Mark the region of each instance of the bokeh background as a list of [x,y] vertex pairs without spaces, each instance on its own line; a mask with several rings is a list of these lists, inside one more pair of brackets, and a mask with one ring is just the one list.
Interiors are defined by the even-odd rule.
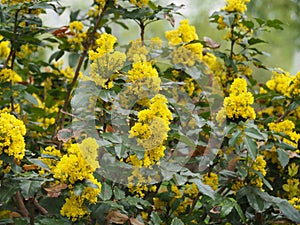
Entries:
[[[284,24],[284,30],[273,30],[270,32],[263,32],[262,37],[267,43],[259,44],[260,49],[267,54],[261,58],[268,67],[279,67],[293,74],[300,70],[300,0],[252,0],[248,5],[248,10],[247,14],[249,18],[253,18],[258,17],[264,19],[280,19]],[[163,5],[173,2],[177,5],[184,5],[179,11],[182,15],[175,15],[175,27],[177,27],[180,20],[185,18],[189,19],[190,23],[195,26],[200,39],[207,36],[220,43],[222,49],[228,48],[222,38],[225,34],[216,29],[216,25],[209,22],[209,16],[215,11],[221,8],[226,4],[226,0],[154,0],[154,2],[158,2]],[[90,0],[61,0],[60,3],[65,6],[68,6],[67,10],[60,16],[58,16],[50,10],[46,15],[42,15],[45,24],[52,27],[57,27],[68,25],[69,21],[69,14],[71,10],[81,10],[82,13],[86,13],[92,1]],[[132,21],[126,21],[130,29],[126,30],[116,24],[112,33],[117,36],[120,44],[128,44],[130,40],[136,40],[139,36],[138,26]],[[164,32],[173,28],[168,21],[159,21],[150,25],[146,30],[146,38],[157,36],[165,40]],[[254,77],[263,83],[270,78],[271,74],[270,72],[259,70],[254,70]]]

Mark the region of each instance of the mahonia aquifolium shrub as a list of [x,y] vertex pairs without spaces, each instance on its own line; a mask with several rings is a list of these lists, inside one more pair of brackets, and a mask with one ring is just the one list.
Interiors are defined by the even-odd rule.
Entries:
[[[188,19],[182,19],[175,28],[174,16],[182,6],[173,4],[165,5],[148,0],[92,0],[88,12],[70,11],[70,24],[57,28],[45,27],[39,15],[49,13],[45,9],[52,10],[60,16],[68,8],[51,0],[26,1],[2,0],[0,6],[0,210],[0,224],[158,224],[196,224],[300,224],[299,130],[300,120],[300,71],[294,75],[280,68],[269,68],[258,58],[262,53],[258,47],[263,42],[257,34],[264,30],[282,29],[282,21],[247,18],[247,4],[251,0],[226,0],[226,5],[211,15],[210,20],[225,34],[222,43],[217,43],[205,36],[204,30],[198,32]],[[114,36],[115,23],[127,30],[129,21],[133,21],[138,25],[140,37],[124,47],[117,44],[121,37]],[[145,40],[148,25],[159,20],[167,20],[173,28],[165,31],[165,40],[155,37]],[[264,69],[270,71],[271,79],[264,84],[259,84],[252,76]]]

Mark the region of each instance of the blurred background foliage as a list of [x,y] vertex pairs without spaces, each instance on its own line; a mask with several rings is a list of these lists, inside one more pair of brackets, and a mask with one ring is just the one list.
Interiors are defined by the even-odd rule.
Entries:
[[[261,34],[266,43],[261,44],[260,49],[267,53],[262,59],[268,67],[279,67],[293,74],[300,70],[300,0],[274,0],[270,1],[264,0],[253,0],[248,5],[248,10],[247,15],[252,18],[258,17],[264,19],[280,19],[284,24],[284,30],[275,30]],[[181,15],[175,16],[175,22],[174,26],[177,27],[181,19],[188,18],[191,24],[195,26],[201,40],[204,36],[208,36],[221,44],[221,48],[225,49],[229,46],[224,45],[223,37],[225,34],[220,31],[216,32],[216,25],[209,22],[209,17],[212,13],[225,5],[226,0],[154,0],[154,2],[159,2],[162,4],[167,4],[172,2],[178,5],[183,5],[180,11]],[[82,1],[80,0],[61,0],[62,5],[70,5],[69,9],[65,11],[63,15],[59,17],[50,11],[43,18],[46,25],[57,27],[65,25],[69,23],[69,14],[70,10],[76,10],[87,11],[90,4],[91,0]],[[128,44],[130,40],[136,40],[139,36],[138,25],[131,21],[125,21],[129,29],[125,29],[117,25],[112,29],[115,36],[117,36],[120,44]],[[146,38],[157,36],[165,40],[164,31],[172,29],[172,24],[166,20],[162,20],[151,24],[147,27],[146,34]],[[272,74],[268,71],[259,70],[259,73],[254,72],[254,78],[261,82],[267,81]]]

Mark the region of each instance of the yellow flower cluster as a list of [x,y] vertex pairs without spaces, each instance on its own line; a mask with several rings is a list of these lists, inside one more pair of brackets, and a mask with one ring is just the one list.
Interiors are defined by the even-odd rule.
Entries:
[[[61,182],[73,184],[78,181],[82,181],[86,179],[90,179],[95,169],[99,167],[98,161],[97,161],[96,157],[98,145],[96,141],[91,138],[87,138],[80,144],[73,144],[67,149],[68,153],[64,155],[60,160],[56,166],[53,171],[54,173],[54,178],[59,179]],[[87,153],[84,156],[83,153]],[[89,147],[92,146],[92,148]]]
[[226,0],[226,5],[224,9],[225,11],[230,12],[237,12],[244,13],[247,9],[246,3],[250,2],[250,0]]
[[25,44],[21,46],[21,49],[18,53],[17,51],[17,56],[22,59],[28,58],[30,55],[31,54],[37,51],[38,47],[37,49],[37,46],[31,45],[29,44]]
[[[267,173],[265,169],[267,164],[262,155],[259,156],[258,155],[256,159],[253,163],[251,167],[252,167],[252,169],[256,171],[261,173],[264,177]],[[251,179],[250,183],[260,188],[262,188],[263,185],[262,178],[261,178],[256,174],[250,170],[249,175],[251,178]]]
[[[12,113],[13,111],[11,105],[11,103],[9,106],[3,107],[0,111],[0,113]],[[15,113],[20,114],[21,112],[21,108],[20,104],[14,104],[14,112],[17,112]]]
[[173,184],[171,186],[171,191],[175,194],[174,198],[182,198],[183,194],[182,193],[178,187],[177,185]]
[[130,137],[137,137],[138,144],[142,146],[145,150],[142,166],[148,167],[158,162],[160,158],[164,157],[164,152],[165,148],[162,143],[167,139],[167,132],[170,130],[169,125],[172,118],[172,114],[167,105],[167,100],[164,95],[159,94],[151,99],[149,108],[143,110],[138,113],[138,122],[131,128],[130,132]]
[[82,22],[78,21],[72,21],[69,26],[70,32],[72,35],[73,36],[68,39],[69,44],[70,43],[71,43],[73,48],[78,47],[79,47],[80,50],[83,50],[83,43],[85,40],[87,36],[85,31],[84,30],[84,26]]
[[[140,61],[132,63],[132,68],[128,72],[128,88],[123,91],[124,98],[122,96],[122,105],[131,105],[127,101],[136,102],[141,105],[149,106],[149,96],[152,96],[158,93],[161,89],[161,80],[159,77],[157,70],[153,67],[151,62],[146,62]],[[127,97],[130,96],[130,99]]]
[[[101,183],[98,182],[93,175],[96,169],[100,167],[97,158],[98,155],[97,150],[99,146],[95,139],[91,138],[85,138],[81,144],[71,144],[67,150],[66,154],[62,156],[55,166],[51,166],[53,162],[51,162],[50,167],[53,173],[53,177],[62,183],[68,184],[69,192],[69,196],[60,211],[61,215],[66,216],[73,221],[75,221],[80,218],[89,213],[87,208],[85,207],[84,202],[87,201],[92,204],[95,204],[97,201],[97,196],[99,195],[101,188]],[[85,187],[83,193],[80,195],[75,194],[73,190],[76,182],[90,181],[92,185]],[[52,148],[53,149],[45,149],[51,154],[59,155],[59,152]]]
[[204,174],[202,178],[203,183],[209,185],[213,190],[217,190],[219,183],[218,175],[215,173],[211,172],[211,173]]
[[[73,68],[69,66],[63,67],[64,63],[64,61],[62,60],[58,60],[60,61],[54,62],[54,65],[57,70],[55,70],[52,72],[58,75],[62,75],[69,80],[72,80],[74,77],[75,72]],[[79,78],[82,78],[83,77],[82,72],[79,72]]]
[[152,165],[159,164],[160,159],[165,156],[165,147],[163,143],[167,138],[167,132],[170,130],[169,125],[172,118],[172,114],[168,108],[167,104],[167,100],[164,95],[158,94],[150,100],[150,104],[149,108],[143,110],[138,113],[138,120],[128,133],[130,133],[129,137],[131,138],[136,137],[138,144],[142,146],[145,150],[143,159],[138,159],[137,155],[132,155],[128,157],[126,161],[134,166],[133,174],[128,178],[128,187],[131,192],[137,194],[142,197],[144,195],[143,191],[149,191],[149,188],[147,186],[151,179],[150,177],[145,178],[140,172],[140,169],[143,167],[151,168]]
[[10,42],[8,41],[4,41],[4,39],[3,41],[4,37],[0,35],[0,59],[6,59],[8,56],[10,52],[10,46],[9,48]]
[[[189,25],[189,21],[186,19],[180,22],[180,25],[177,30],[167,31],[166,30],[165,35],[168,41],[169,41],[169,45],[175,47],[174,51],[172,53],[172,59],[175,64],[181,64],[185,66],[192,66],[197,62],[201,61],[203,57],[202,51],[204,46],[200,43],[190,43],[192,44],[188,43],[192,41],[198,40],[198,36],[197,34],[194,26]],[[177,47],[175,46],[182,44],[184,45]]]
[[231,189],[234,193],[235,195],[236,193],[236,192],[246,185],[247,183],[245,181],[241,180],[236,180],[238,181],[235,181],[231,187]]
[[147,6],[149,2],[149,0],[130,0],[130,3],[139,7],[140,8]]
[[297,163],[291,163],[288,168],[288,172],[289,178],[287,179],[287,183],[282,186],[284,191],[287,192],[287,196],[289,200],[290,204],[292,204],[296,209],[300,210],[300,200],[299,195],[300,197],[300,192],[299,187],[300,183],[299,179],[295,178],[296,175],[298,175],[299,165],[295,164]]
[[169,44],[173,46],[178,45],[182,43],[188,43],[194,40],[198,40],[198,36],[196,32],[196,30],[194,26],[189,25],[189,21],[187,19],[180,21],[180,25],[177,30],[166,31],[165,34],[166,37],[169,42]]
[[299,197],[295,197],[290,200],[289,201],[290,204],[294,206],[295,209],[300,210],[300,198]]
[[46,115],[37,119],[37,122],[41,124],[39,125],[45,129],[49,129],[47,128],[55,123],[55,117],[53,116],[50,117],[49,115],[52,115],[58,112],[59,110],[59,106],[58,104],[53,106],[50,108],[45,105],[45,102],[42,102],[40,98],[35,94],[33,94],[38,103],[37,107],[44,110],[46,114],[44,114]]
[[[57,160],[61,158],[63,156],[60,150],[57,149],[53,146],[47,146],[46,148],[41,150],[41,154],[47,156],[52,156],[48,158],[49,157],[42,158],[44,157],[40,157],[41,160],[49,167],[50,171],[53,171],[56,166],[58,161]],[[42,168],[39,172],[42,174],[45,172]]]
[[300,71],[298,71],[296,75],[292,77],[292,81],[288,89],[288,94],[289,92],[291,96],[299,97],[300,95]]
[[287,178],[287,183],[282,186],[284,191],[286,191],[288,194],[288,198],[291,199],[295,197],[298,197],[300,194],[299,187],[300,183],[299,179],[293,178],[289,178],[288,180]]
[[89,8],[88,15],[94,17],[95,17],[99,15],[99,13],[100,15],[106,3],[106,0],[94,0],[94,5],[93,3],[94,7],[90,9]]
[[149,52],[146,46],[142,43],[141,39],[137,39],[136,41],[131,41],[130,43],[130,47],[127,52],[127,56],[128,60],[135,62],[143,62],[147,61],[147,56],[149,53]]
[[96,50],[90,50],[89,53],[89,59],[93,61],[96,59],[114,51],[114,46],[117,41],[117,38],[110,34],[104,33],[100,35],[100,36],[96,41]]
[[[259,172],[263,175],[261,176],[266,176],[267,172],[266,173],[266,168],[267,164],[263,156],[261,155],[257,156],[254,162],[251,158],[250,160],[251,166],[251,170],[253,171],[249,171],[248,177],[250,181],[250,184],[254,185],[261,189],[262,190],[263,183],[262,178],[259,177],[254,171]],[[248,182],[245,180],[236,180],[231,187],[231,190],[236,194],[237,191],[243,187],[247,185]]]
[[32,2],[32,0],[1,0],[2,5],[3,4],[7,4],[11,5],[21,3],[28,2]]
[[14,71],[13,70],[4,68],[0,70],[0,82],[8,82],[12,81],[12,83],[21,82],[22,80],[22,78]]
[[[139,166],[136,166],[136,164],[132,172],[132,175],[128,177],[128,184],[127,186],[129,190],[132,194],[136,194],[138,196],[142,198],[145,196],[145,192],[151,191],[154,192],[156,190],[148,187],[150,182],[151,182],[151,177],[145,177],[141,172]],[[140,163],[140,162],[136,156],[137,155],[133,155],[131,158],[132,161],[130,162],[135,162]]]
[[279,68],[275,70],[273,70],[273,74],[271,80],[267,81],[266,85],[269,89],[277,92],[281,94],[286,96],[290,96],[289,92],[288,92],[291,81],[292,83],[292,78],[290,74],[291,73],[286,72]]
[[114,36],[106,33],[103,33],[96,41],[96,50],[89,50],[89,59],[92,61],[91,66],[90,79],[94,81],[98,85],[104,88],[109,89],[113,87],[113,83],[114,75],[123,65],[126,59],[126,55],[118,51],[114,51],[114,46],[117,40]]
[[256,115],[254,109],[249,105],[253,104],[254,100],[253,95],[249,92],[247,92],[247,84],[245,79],[241,78],[236,78],[232,84],[230,88],[230,92],[229,96],[224,99],[224,108],[226,112],[227,117],[230,119],[237,119],[241,118],[246,119],[255,119]]
[[9,156],[13,156],[16,161],[22,160],[25,154],[25,145],[24,136],[26,132],[26,129],[24,124],[23,121],[22,121],[18,119],[14,116],[8,113],[0,113],[0,154],[6,154]]
[[278,123],[274,123],[274,122],[268,124],[269,129],[275,132],[282,132],[290,137],[291,140],[284,138],[284,142],[285,142],[295,147],[297,147],[299,138],[300,140],[300,134],[299,134],[294,131],[295,127],[295,125],[292,121],[288,120],[284,120],[284,121]]
[[193,184],[185,184],[184,194],[188,195],[189,197],[194,198],[198,195],[199,191],[195,183],[191,183]]

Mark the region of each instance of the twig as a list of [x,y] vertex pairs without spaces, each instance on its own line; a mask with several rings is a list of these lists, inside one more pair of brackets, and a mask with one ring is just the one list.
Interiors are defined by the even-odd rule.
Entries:
[[28,217],[29,215],[29,213],[26,207],[25,206],[23,197],[20,191],[17,191],[16,195],[16,199],[18,204],[18,206],[20,210],[21,215],[24,217]]
[[83,121],[83,119],[75,115],[62,110],[62,108],[60,111],[61,113],[75,118],[81,121]]
[[192,205],[189,212],[189,215],[191,215],[194,210],[195,206],[196,206],[197,202],[199,199],[201,195],[201,194],[199,191],[195,199],[193,200]]
[[37,209],[41,212],[42,215],[44,215],[48,214],[48,211],[38,203],[37,199],[35,197],[33,204],[34,202],[34,205],[36,208]]
[[[283,114],[277,119],[275,123],[278,123],[282,120],[287,116],[288,116],[288,114],[293,110],[288,109],[283,113],[285,114]],[[291,101],[288,105],[289,108],[293,102],[293,100],[291,100]]]
[[[104,15],[104,13],[106,10],[108,6],[107,2],[109,1],[107,0],[105,5],[101,13],[96,22],[92,31],[89,35],[87,40],[84,45],[84,50],[81,55],[78,62],[75,73],[74,77],[67,91],[63,106],[62,111],[67,111],[67,108],[69,104],[71,93],[78,79],[81,68],[85,58],[86,58],[88,51],[91,45],[93,44],[95,35],[100,24]],[[65,117],[66,114],[61,114],[61,117],[59,129],[61,129],[64,127]],[[54,130],[56,130],[56,127],[54,127]],[[57,120],[55,124],[58,122]]]

